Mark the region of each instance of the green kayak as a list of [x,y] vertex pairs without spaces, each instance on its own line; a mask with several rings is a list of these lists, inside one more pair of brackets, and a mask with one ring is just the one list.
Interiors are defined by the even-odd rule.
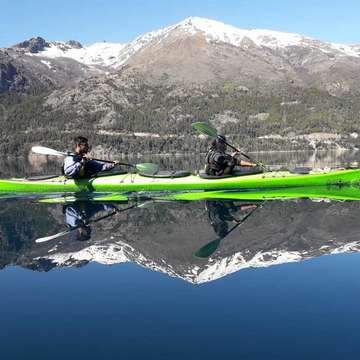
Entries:
[[155,176],[142,174],[114,174],[104,175],[87,179],[68,179],[63,176],[59,176],[46,179],[12,179],[0,180],[0,191],[10,193],[39,193],[78,192],[113,192],[136,191],[168,191],[201,190],[258,189],[325,186],[334,185],[340,185],[356,183],[360,182],[360,169],[348,169],[346,170],[326,170],[310,171],[306,174],[293,173],[288,171],[278,171],[250,174],[246,173],[235,176],[231,176],[219,178],[206,178],[196,175],[190,175],[185,172],[160,172]]

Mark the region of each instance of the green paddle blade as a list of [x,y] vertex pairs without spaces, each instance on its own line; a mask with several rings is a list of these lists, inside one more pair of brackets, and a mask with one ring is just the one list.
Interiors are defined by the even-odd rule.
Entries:
[[159,167],[157,164],[151,163],[139,163],[141,164],[136,164],[135,166],[138,171],[142,173],[153,174],[157,173],[159,169]]
[[198,250],[195,254],[196,257],[203,258],[207,258],[215,252],[219,245],[221,240],[221,238],[215,240],[210,242]]
[[210,137],[214,137],[213,138],[217,137],[217,130],[210,125],[210,124],[203,122],[196,122],[192,124],[192,127],[201,133]]

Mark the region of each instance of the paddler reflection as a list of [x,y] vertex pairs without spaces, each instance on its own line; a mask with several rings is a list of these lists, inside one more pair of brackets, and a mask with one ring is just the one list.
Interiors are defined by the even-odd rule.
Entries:
[[65,223],[68,229],[53,235],[43,237],[35,240],[36,243],[41,243],[46,242],[68,235],[74,240],[81,241],[87,241],[91,239],[91,225],[104,220],[117,214],[123,213],[135,207],[139,206],[138,204],[134,204],[125,208],[119,209],[115,204],[95,202],[84,200],[76,200],[63,206],[63,211],[65,219]]
[[[207,200],[205,203],[205,208],[208,214],[208,219],[218,238],[209,242],[198,250],[195,255],[196,256],[202,258],[206,258],[212,255],[217,249],[221,241],[239,226],[245,222],[249,217],[263,203],[245,203],[237,204],[233,201],[225,200]],[[229,226],[235,224],[231,227]]]
[[[117,212],[117,208],[111,204],[97,203],[93,203],[86,201],[79,201],[71,204],[67,204],[63,206],[63,212],[65,216],[65,222],[73,234],[74,238],[78,241],[85,241],[90,240],[91,236],[91,222],[102,220],[113,215]],[[106,213],[106,215],[99,218],[97,218],[98,214],[102,213]]]
[[229,230],[229,224],[233,223],[236,224],[240,224],[244,220],[243,216],[257,208],[257,204],[243,204],[237,205],[232,201],[210,200],[205,201],[205,207],[207,211],[208,215],[209,221],[215,232],[219,237],[224,237],[228,234]]

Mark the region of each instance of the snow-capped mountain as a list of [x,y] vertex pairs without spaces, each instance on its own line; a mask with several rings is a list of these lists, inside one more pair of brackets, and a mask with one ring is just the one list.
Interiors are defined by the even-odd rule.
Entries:
[[321,88],[335,95],[348,91],[360,82],[360,45],[344,45],[320,41],[298,34],[266,30],[244,30],[212,20],[194,17],[186,19],[178,24],[140,36],[128,44],[122,49],[117,62],[113,66],[119,70],[124,65],[150,80],[199,84],[230,81],[239,83],[243,86],[265,90],[270,90],[290,84],[296,86]]
[[38,56],[51,58],[66,57],[76,60],[87,65],[98,65],[116,68],[126,63],[133,55],[150,46],[157,46],[175,31],[179,37],[181,33],[186,36],[203,36],[208,43],[212,43],[225,44],[240,48],[246,49],[250,46],[256,46],[261,48],[278,49],[284,49],[288,47],[300,47],[312,49],[317,49],[325,53],[329,53],[346,56],[360,57],[360,45],[348,45],[324,42],[307,37],[301,34],[259,29],[248,30],[240,29],[230,25],[227,25],[221,22],[199,17],[190,17],[174,25],[139,36],[128,44],[110,43],[97,43],[87,46],[83,46],[76,41],[62,42],[58,41],[46,42],[42,39],[45,46],[34,52],[32,48],[27,54],[32,54]]
[[[212,20],[196,17],[191,17],[174,25],[142,35],[127,44],[107,43],[96,43],[85,47],[75,40],[66,42],[46,40],[38,37],[25,41],[6,50],[17,59],[27,59],[27,64],[40,59],[42,66],[47,66],[50,78],[56,71],[56,61],[70,61],[82,65],[89,75],[94,75],[96,71],[104,76],[107,72],[124,70],[136,72],[145,79],[163,82],[180,82],[186,84],[202,84],[212,82],[232,81],[249,88],[272,89],[289,84],[302,87],[317,87],[336,95],[349,91],[360,83],[360,45],[350,45],[330,43],[317,40],[298,34],[267,30],[244,30]],[[82,74],[77,78],[85,78]]]
[[324,42],[307,37],[301,34],[259,29],[248,30],[240,29],[230,25],[227,25],[221,22],[199,17],[189,17],[180,23],[140,36],[123,48],[118,66],[125,62],[135,53],[145,48],[151,44],[153,45],[158,44],[169,36],[174,31],[181,32],[189,36],[203,35],[208,43],[213,43],[226,44],[245,49],[252,45],[259,47],[274,49],[282,49],[294,46],[308,48],[319,49],[326,53],[333,53],[348,56],[360,57],[360,45],[348,45]]

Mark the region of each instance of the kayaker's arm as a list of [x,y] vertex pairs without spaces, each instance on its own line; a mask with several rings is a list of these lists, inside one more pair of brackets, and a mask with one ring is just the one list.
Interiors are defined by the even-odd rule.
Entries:
[[75,156],[67,156],[64,160],[64,165],[63,167],[64,171],[64,175],[68,177],[76,177],[80,172],[83,165],[83,160],[81,157]]
[[89,160],[86,165],[86,169],[88,173],[94,174],[99,173],[104,171],[108,171],[113,169],[115,165],[115,163],[104,163],[97,161],[93,160]]
[[[257,164],[243,160],[239,159],[236,159],[238,167],[239,166],[250,167],[254,167],[258,166]],[[230,155],[234,158],[237,156],[242,154],[239,150],[234,152]]]

